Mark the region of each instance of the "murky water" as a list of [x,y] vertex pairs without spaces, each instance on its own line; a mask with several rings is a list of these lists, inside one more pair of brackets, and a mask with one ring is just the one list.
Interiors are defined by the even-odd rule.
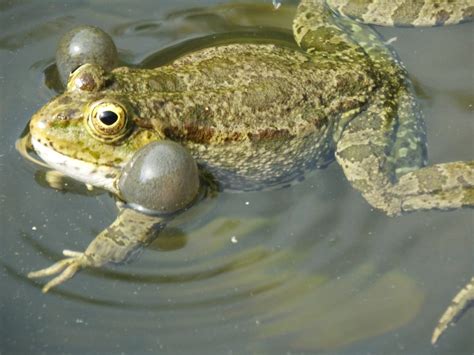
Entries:
[[[40,284],[27,279],[25,275],[58,259],[63,249],[81,250],[116,217],[114,200],[106,194],[84,194],[83,187],[64,193],[43,186],[42,172],[21,157],[13,146],[32,114],[56,93],[46,85],[44,72],[52,63],[60,33],[77,24],[98,25],[113,35],[124,62],[149,65],[175,56],[177,51],[194,46],[199,39],[212,34],[225,38],[244,33],[250,37],[262,34],[287,39],[295,4],[287,1],[275,12],[270,0],[253,5],[232,3],[216,6],[219,1],[193,1],[89,2],[31,1],[0,2],[0,223],[1,227],[0,272],[0,354],[203,353],[332,353],[343,354],[376,353],[473,353],[474,312],[470,312],[433,348],[429,343],[433,326],[457,289],[474,274],[473,210],[422,212],[391,219],[372,209],[349,185],[336,164],[310,174],[298,185],[274,191],[236,194],[223,193],[183,214],[132,264],[85,271],[45,296],[40,291]],[[386,40],[396,37],[395,46],[417,85],[428,128],[430,161],[440,162],[473,158],[474,24],[446,28],[422,29],[380,29]]]

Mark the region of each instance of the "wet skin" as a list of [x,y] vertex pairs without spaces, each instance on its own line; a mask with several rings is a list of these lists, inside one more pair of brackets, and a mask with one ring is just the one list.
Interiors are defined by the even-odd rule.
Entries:
[[[474,161],[459,161],[427,166],[424,125],[407,74],[395,56],[372,31],[347,18],[335,16],[324,1],[308,0],[300,2],[292,30],[299,49],[266,44],[233,44],[207,48],[185,55],[168,65],[151,70],[122,67],[107,72],[95,64],[85,64],[70,76],[66,91],[49,102],[34,115],[30,124],[32,143],[36,151],[49,166],[82,182],[107,189],[123,199],[118,183],[123,168],[139,149],[153,142],[167,139],[176,141],[186,147],[202,168],[217,181],[221,189],[254,190],[287,183],[310,169],[324,166],[336,159],[352,186],[360,191],[369,204],[391,216],[413,211],[433,209],[453,209],[474,205]],[[52,275],[65,269],[63,273],[45,286],[45,290],[64,281],[82,267],[102,265],[109,261],[121,261],[130,250],[146,243],[166,221],[125,208],[112,226],[99,235],[84,253],[68,253],[70,258],[52,267],[29,275],[33,277]],[[331,0],[327,2],[340,13],[361,21],[390,25],[430,25],[461,22],[473,15],[468,2],[442,3],[441,8],[430,1],[414,1],[405,7],[382,6],[388,13],[374,12],[376,2]],[[434,343],[447,325],[474,296],[472,281],[444,315],[433,337]],[[123,232],[133,226],[133,234]],[[117,234],[121,245],[118,253]]]

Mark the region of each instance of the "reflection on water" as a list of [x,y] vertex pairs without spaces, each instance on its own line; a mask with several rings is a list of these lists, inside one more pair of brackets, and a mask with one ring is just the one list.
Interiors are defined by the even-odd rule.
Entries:
[[[389,271],[379,278],[372,278],[375,271],[373,264],[360,264],[358,268],[350,271],[342,277],[324,281],[321,276],[313,275],[307,277],[300,282],[313,284],[316,289],[312,292],[300,292],[295,297],[289,298],[282,303],[285,307],[285,314],[276,311],[268,322],[269,326],[262,330],[265,338],[278,335],[283,336],[289,333],[298,334],[292,342],[297,349],[310,351],[315,350],[326,350],[341,346],[395,329],[410,321],[420,309],[424,298],[422,290],[408,277],[397,271]],[[292,287],[300,291],[301,287]]]
[[[204,202],[181,215],[131,264],[84,271],[50,294],[43,295],[37,282],[26,279],[25,274],[59,259],[63,249],[81,250],[116,217],[116,207],[112,197],[98,190],[89,191],[81,185],[55,177],[22,158],[13,147],[32,113],[60,89],[52,60],[59,35],[75,24],[89,23],[101,26],[115,37],[123,62],[147,67],[168,62],[184,51],[212,43],[222,43],[238,36],[244,41],[259,38],[288,43],[294,7],[286,1],[276,12],[270,1],[255,5],[237,4],[209,6],[216,1],[201,1],[198,9],[193,2],[142,2],[140,7],[119,0],[111,7],[105,3],[90,1],[90,8],[54,2],[43,3],[24,1],[3,8],[0,21],[8,30],[0,35],[1,83],[5,89],[0,106],[0,190],[1,222],[0,279],[2,285],[0,353],[173,353],[284,353],[288,352],[371,353],[465,353],[474,350],[472,336],[473,318],[472,311],[434,348],[428,345],[433,325],[457,289],[473,275],[472,210],[418,213],[391,219],[375,211],[349,186],[336,165],[308,174],[303,182],[290,187],[273,191],[233,194],[225,193]],[[397,37],[396,49],[417,82],[427,122],[432,162],[472,159],[472,117],[473,25],[425,30],[381,29],[386,39]],[[50,179],[57,179],[56,189],[46,188]]]

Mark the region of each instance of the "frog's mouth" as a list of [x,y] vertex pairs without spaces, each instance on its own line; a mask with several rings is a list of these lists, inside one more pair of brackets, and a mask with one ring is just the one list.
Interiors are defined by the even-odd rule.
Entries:
[[52,148],[43,144],[37,139],[31,135],[31,142],[35,151],[38,155],[49,167],[83,183],[108,190],[116,194],[117,190],[115,183],[121,172],[121,168],[119,167],[104,166],[91,163],[76,159],[58,152]]

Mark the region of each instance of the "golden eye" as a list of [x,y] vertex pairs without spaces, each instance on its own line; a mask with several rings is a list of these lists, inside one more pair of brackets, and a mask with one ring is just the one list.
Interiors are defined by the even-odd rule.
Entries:
[[90,134],[97,139],[109,143],[115,142],[126,136],[129,131],[128,119],[126,110],[124,106],[117,102],[109,100],[102,100],[95,102],[88,107],[86,111],[86,126]]

